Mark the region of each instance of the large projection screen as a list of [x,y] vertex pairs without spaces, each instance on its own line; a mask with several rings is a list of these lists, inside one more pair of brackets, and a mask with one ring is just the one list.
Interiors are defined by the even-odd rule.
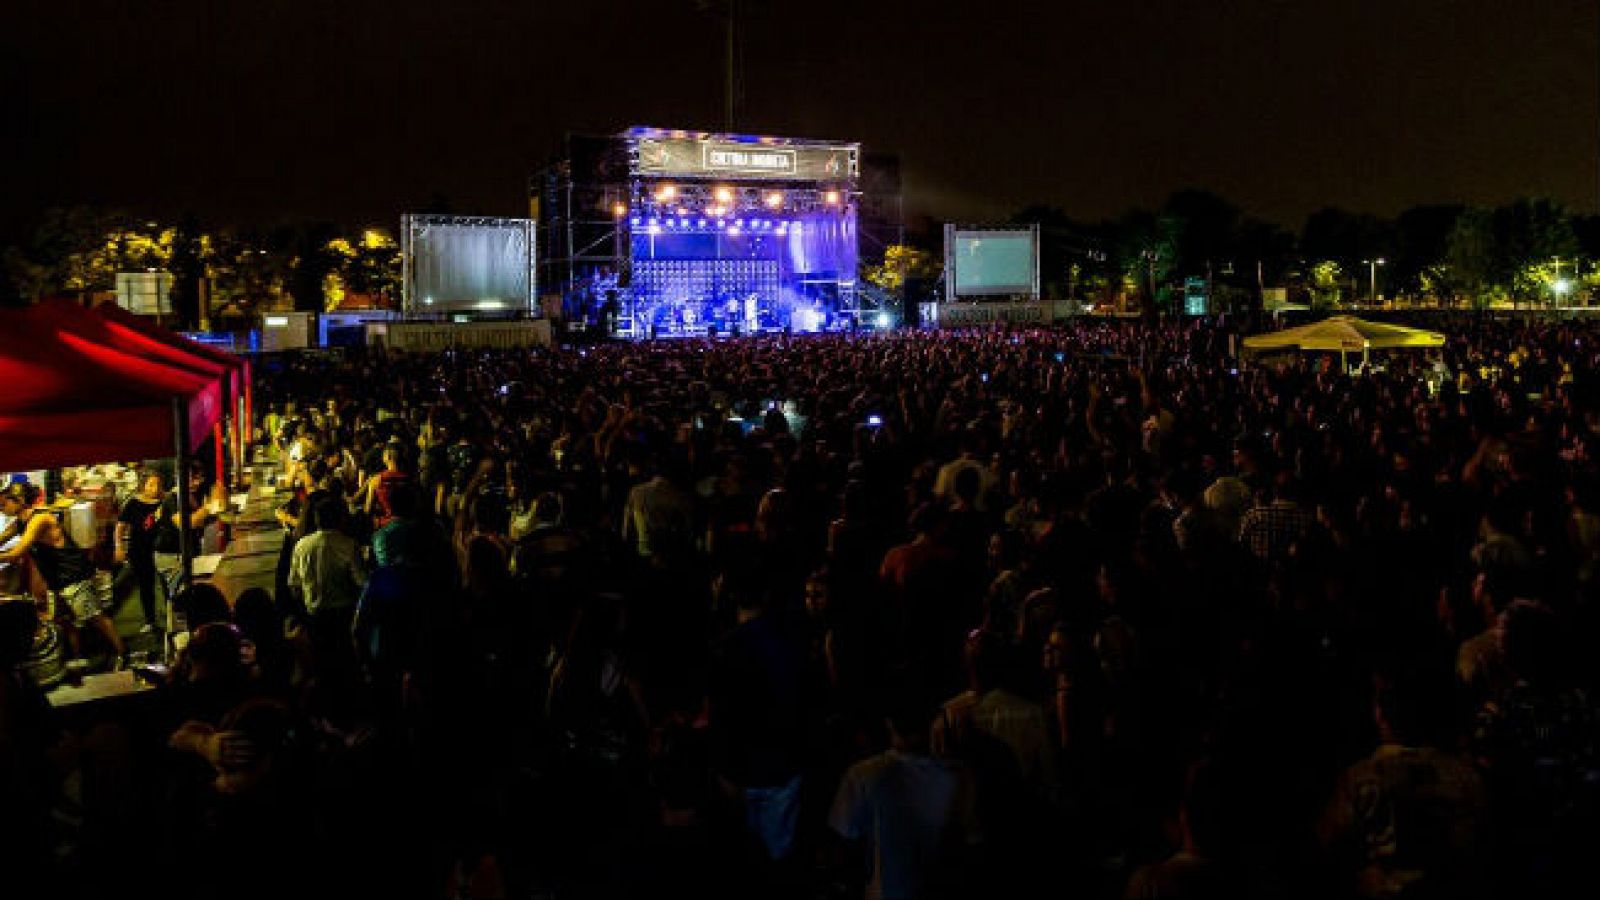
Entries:
[[535,309],[534,258],[534,220],[416,215],[403,217],[405,269],[405,307],[407,314],[465,312],[533,313]]
[[1037,232],[1033,229],[973,229],[950,226],[946,234],[947,269],[951,298],[997,296],[1037,296],[1038,271]]

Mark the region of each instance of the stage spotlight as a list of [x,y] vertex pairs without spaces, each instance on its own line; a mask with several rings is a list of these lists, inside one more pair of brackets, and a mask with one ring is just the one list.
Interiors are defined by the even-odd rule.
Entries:
[[647,232],[651,235],[655,235],[660,233],[660,226],[652,222],[647,228]]
[[735,226],[741,228],[745,226],[745,220],[741,218],[735,221]]
[[640,225],[641,221],[640,217],[635,216],[630,220],[630,224],[636,227]]
[[620,219],[626,215],[628,209],[627,205],[619,202],[613,206],[613,210],[614,216]]
[[839,205],[841,198],[840,193],[835,190],[829,190],[824,193],[824,201],[827,205],[834,206]]
[[663,184],[655,191],[655,199],[659,202],[666,202],[670,201],[676,196],[677,192],[675,186],[668,184]]
[[714,191],[714,197],[720,203],[724,204],[731,203],[733,199],[733,192],[731,188],[725,187],[717,187]]
[[889,313],[885,311],[877,313],[877,324],[879,328],[888,329],[892,324],[892,319]]
[[771,192],[766,195],[765,200],[766,206],[772,209],[776,209],[782,206],[784,199],[784,195],[780,192]]

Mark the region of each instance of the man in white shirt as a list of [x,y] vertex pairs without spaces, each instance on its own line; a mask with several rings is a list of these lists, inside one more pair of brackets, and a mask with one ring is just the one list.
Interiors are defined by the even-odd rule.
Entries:
[[349,698],[357,673],[353,629],[357,606],[366,578],[356,542],[342,530],[346,517],[344,499],[330,496],[320,499],[310,512],[316,517],[317,531],[301,539],[293,548],[288,582],[290,589],[303,604],[308,614],[307,628],[311,639],[316,681],[330,698]]
[[291,590],[300,598],[309,614],[315,619],[338,613],[352,614],[365,581],[365,576],[356,542],[341,530],[346,518],[343,501],[338,498],[325,497],[313,509],[319,530],[299,540],[292,553],[288,583]]
[[970,781],[960,769],[929,755],[928,736],[931,714],[925,706],[910,706],[890,717],[891,748],[885,753],[857,762],[846,771],[830,811],[829,826],[845,840],[863,844],[870,871],[865,897],[892,899],[924,897],[939,886],[939,874],[958,863],[959,855],[950,853],[977,842],[978,836]]
[[981,447],[981,438],[976,432],[968,431],[962,437],[960,456],[942,466],[936,475],[934,491],[936,497],[947,503],[955,499],[956,482],[964,470],[972,469],[978,472],[981,480],[975,506],[980,512],[986,511],[985,497],[994,486],[996,480],[979,459]]
[[664,475],[657,473],[649,480],[634,486],[628,494],[622,517],[622,538],[633,546],[641,557],[651,557],[660,543],[673,540],[686,541],[692,539],[693,523],[692,509],[687,497]]

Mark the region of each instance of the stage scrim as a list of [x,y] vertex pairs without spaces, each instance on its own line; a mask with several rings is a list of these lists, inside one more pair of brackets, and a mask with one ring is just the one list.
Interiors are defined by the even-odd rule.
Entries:
[[536,293],[534,279],[535,229],[533,220],[478,217],[407,215],[402,220],[404,262],[404,307],[407,315],[458,312],[534,313]]

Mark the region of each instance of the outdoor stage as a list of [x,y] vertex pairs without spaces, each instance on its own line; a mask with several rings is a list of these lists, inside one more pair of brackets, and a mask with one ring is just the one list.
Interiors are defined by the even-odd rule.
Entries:
[[546,171],[536,183],[536,207],[547,255],[541,259],[541,283],[560,287],[564,317],[610,335],[633,338],[820,331],[853,328],[860,316],[857,287],[860,154],[859,144],[640,128],[609,138],[573,139],[570,158]]

